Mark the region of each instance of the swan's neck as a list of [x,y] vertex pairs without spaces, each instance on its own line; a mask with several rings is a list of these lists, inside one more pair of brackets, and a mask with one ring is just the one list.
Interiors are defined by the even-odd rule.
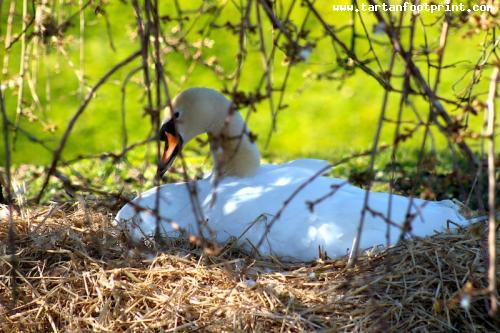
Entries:
[[218,177],[236,176],[239,177],[249,177],[254,175],[257,171],[260,165],[260,155],[257,146],[250,138],[250,133],[243,118],[237,111],[234,111],[224,117],[223,125],[214,130],[209,132],[210,145],[214,163],[214,174]]

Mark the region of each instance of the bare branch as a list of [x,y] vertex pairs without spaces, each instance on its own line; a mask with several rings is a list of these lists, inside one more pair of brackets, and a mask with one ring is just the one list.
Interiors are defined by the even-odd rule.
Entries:
[[66,143],[72,130],[78,119],[85,110],[89,103],[100,86],[106,82],[108,78],[121,68],[128,64],[141,54],[141,50],[135,52],[112,68],[95,84],[87,95],[77,111],[70,120],[61,140],[58,147],[55,152],[49,169],[46,175],[41,188],[35,200],[38,203],[41,199],[51,177],[55,172],[63,150],[64,150]]
[[496,259],[496,230],[497,228],[495,208],[496,202],[496,192],[495,147],[495,134],[496,108],[497,88],[500,76],[499,71],[500,68],[497,64],[493,69],[490,81],[490,86],[487,104],[488,104],[488,114],[485,132],[485,136],[488,141],[488,208],[489,212],[488,225],[488,253],[489,257],[488,266],[488,275],[490,299],[490,314],[494,319],[498,311],[498,301],[496,273],[497,268]]

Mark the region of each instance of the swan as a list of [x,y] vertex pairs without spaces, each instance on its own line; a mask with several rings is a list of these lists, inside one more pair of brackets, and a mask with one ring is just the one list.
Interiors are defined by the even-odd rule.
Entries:
[[133,242],[139,243],[153,237],[178,237],[185,233],[199,239],[204,237],[222,244],[233,239],[240,247],[247,250],[257,250],[260,255],[277,257],[289,261],[311,261],[318,258],[319,249],[332,258],[346,255],[352,247],[362,215],[364,224],[359,243],[360,250],[399,241],[404,230],[412,236],[425,237],[443,229],[451,222],[455,225],[464,225],[469,222],[460,214],[457,206],[449,200],[435,202],[385,193],[370,192],[368,198],[368,210],[363,213],[366,191],[350,184],[345,180],[323,176],[330,166],[326,161],[311,159],[301,159],[278,165],[261,165],[259,151],[243,118],[223,94],[209,88],[189,88],[174,98],[171,112],[167,115],[159,134],[165,148],[158,170],[159,177],[168,169],[185,144],[202,133],[208,133],[214,165],[212,173],[202,180],[162,185],[146,191],[124,206],[116,215],[115,222],[124,228]]

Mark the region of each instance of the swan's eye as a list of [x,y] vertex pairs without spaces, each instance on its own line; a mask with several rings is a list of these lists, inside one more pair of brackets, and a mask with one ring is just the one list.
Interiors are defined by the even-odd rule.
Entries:
[[178,119],[180,115],[179,112],[175,112],[174,115],[175,119]]

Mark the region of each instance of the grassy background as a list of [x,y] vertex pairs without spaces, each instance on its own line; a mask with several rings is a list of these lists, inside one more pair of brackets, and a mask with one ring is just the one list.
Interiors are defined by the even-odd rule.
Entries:
[[[264,144],[271,125],[271,117],[268,101],[258,104],[258,111],[250,117],[250,126],[259,136],[258,143],[265,156],[279,160],[304,157],[313,157],[333,160],[354,151],[365,150],[371,146],[382,99],[383,91],[377,82],[359,70],[352,76],[342,81],[314,80],[312,75],[334,68],[336,61],[329,38],[321,38],[314,49],[309,60],[293,68],[284,104],[290,106],[279,115],[277,129],[267,149]],[[39,46],[42,55],[37,63],[33,65],[34,55],[32,44],[28,47],[30,62],[29,73],[37,73],[38,83],[35,89],[42,106],[33,108],[33,114],[47,124],[57,125],[57,129],[53,134],[46,132],[38,121],[31,122],[26,118],[21,118],[21,126],[53,147],[57,145],[68,120],[77,109],[82,99],[75,71],[70,65],[70,61],[77,67],[79,62],[78,23],[78,15],[65,34],[63,46],[69,57],[62,56],[53,44],[44,50]],[[132,7],[127,3],[113,1],[104,6],[110,23],[112,38],[116,51],[111,50],[104,15],[96,15],[92,9],[86,10],[85,51],[85,82],[90,87],[110,68],[138,48],[135,20]],[[119,72],[102,87],[79,121],[64,153],[66,159],[80,154],[119,150],[121,146],[120,117],[121,85],[128,72],[140,64],[139,60]],[[444,64],[456,63],[456,66],[443,71],[440,93],[449,99],[461,93],[471,79],[471,69],[479,57],[480,43],[484,36],[480,33],[471,38],[464,38],[467,27],[450,30],[449,45],[445,53]],[[197,65],[189,71],[191,63],[178,53],[169,53],[164,57],[171,95],[193,86],[205,86],[220,89],[231,86],[231,82],[221,80],[205,67]],[[144,138],[150,127],[150,120],[142,111],[146,103],[143,93],[141,71],[127,88],[126,103],[126,118],[129,142]],[[235,70],[238,38],[225,29],[214,29],[208,37],[214,46],[203,48],[203,58],[216,56],[221,67],[229,74]],[[262,61],[257,44],[250,41],[248,45],[248,56],[244,64],[240,88],[249,92],[256,87],[262,71]],[[19,135],[13,155],[15,164],[26,163],[46,164],[50,158],[48,153],[28,140],[25,136]],[[325,19],[336,29],[351,22],[351,14],[331,11],[331,1],[318,1],[316,6]],[[21,43],[17,42],[12,48],[6,74],[1,82],[14,82],[18,76]],[[229,2],[216,22],[222,24],[228,21],[238,22],[240,14],[235,5]],[[6,90],[6,106],[10,118],[15,119],[17,87],[12,86]],[[274,64],[273,79],[280,85],[285,72],[284,56],[279,50]],[[187,39],[193,42],[200,39],[198,32],[210,19],[210,15],[204,15],[197,20]],[[440,24],[426,28],[428,44],[432,47],[438,46]],[[389,47],[377,45],[375,49],[383,65],[387,69],[390,52]],[[3,1],[0,19],[1,29],[0,34],[4,38],[9,1]],[[16,36],[21,29],[21,2],[17,1],[13,30]],[[392,143],[394,125],[385,124],[381,143]],[[311,17],[307,26],[313,36],[320,37],[322,33],[318,21]],[[398,97],[394,95],[389,104],[388,117],[396,118]],[[168,0],[162,3],[161,14],[175,16],[174,8]],[[306,13],[305,8],[298,6],[292,13],[292,20],[301,21]],[[424,34],[418,28],[415,43],[417,51],[424,49]],[[421,135],[416,135],[403,150],[410,151],[420,146]],[[166,35],[175,38],[176,21],[164,25]],[[425,101],[414,99],[417,108],[425,118],[428,107]],[[200,1],[182,2],[183,9],[198,10]],[[368,45],[360,39],[357,47],[359,54],[368,56]],[[25,109],[33,105],[30,89],[25,85]],[[362,15],[370,32],[375,22],[368,12]],[[482,115],[471,118],[471,127],[480,130]],[[265,25],[266,42],[269,49],[272,39],[271,26]],[[437,150],[447,150],[443,137],[436,135]],[[76,5],[67,4],[62,12],[64,16],[77,11]],[[437,14],[424,14],[421,19],[428,24],[437,18]],[[483,93],[487,91],[487,79],[474,88]],[[409,109],[405,109],[405,119],[410,120],[415,118]],[[339,35],[349,44],[349,29]],[[49,105],[45,87],[50,87],[51,100]],[[375,40],[386,41],[385,35],[375,35]],[[0,155],[3,164],[5,154],[1,146]],[[402,62],[398,60],[395,68],[402,69]],[[395,86],[400,86],[401,79],[395,78]],[[0,60],[6,49],[0,47]],[[141,148],[137,158],[144,158]],[[424,69],[424,56],[419,62]],[[432,78],[435,72],[427,73]]]

